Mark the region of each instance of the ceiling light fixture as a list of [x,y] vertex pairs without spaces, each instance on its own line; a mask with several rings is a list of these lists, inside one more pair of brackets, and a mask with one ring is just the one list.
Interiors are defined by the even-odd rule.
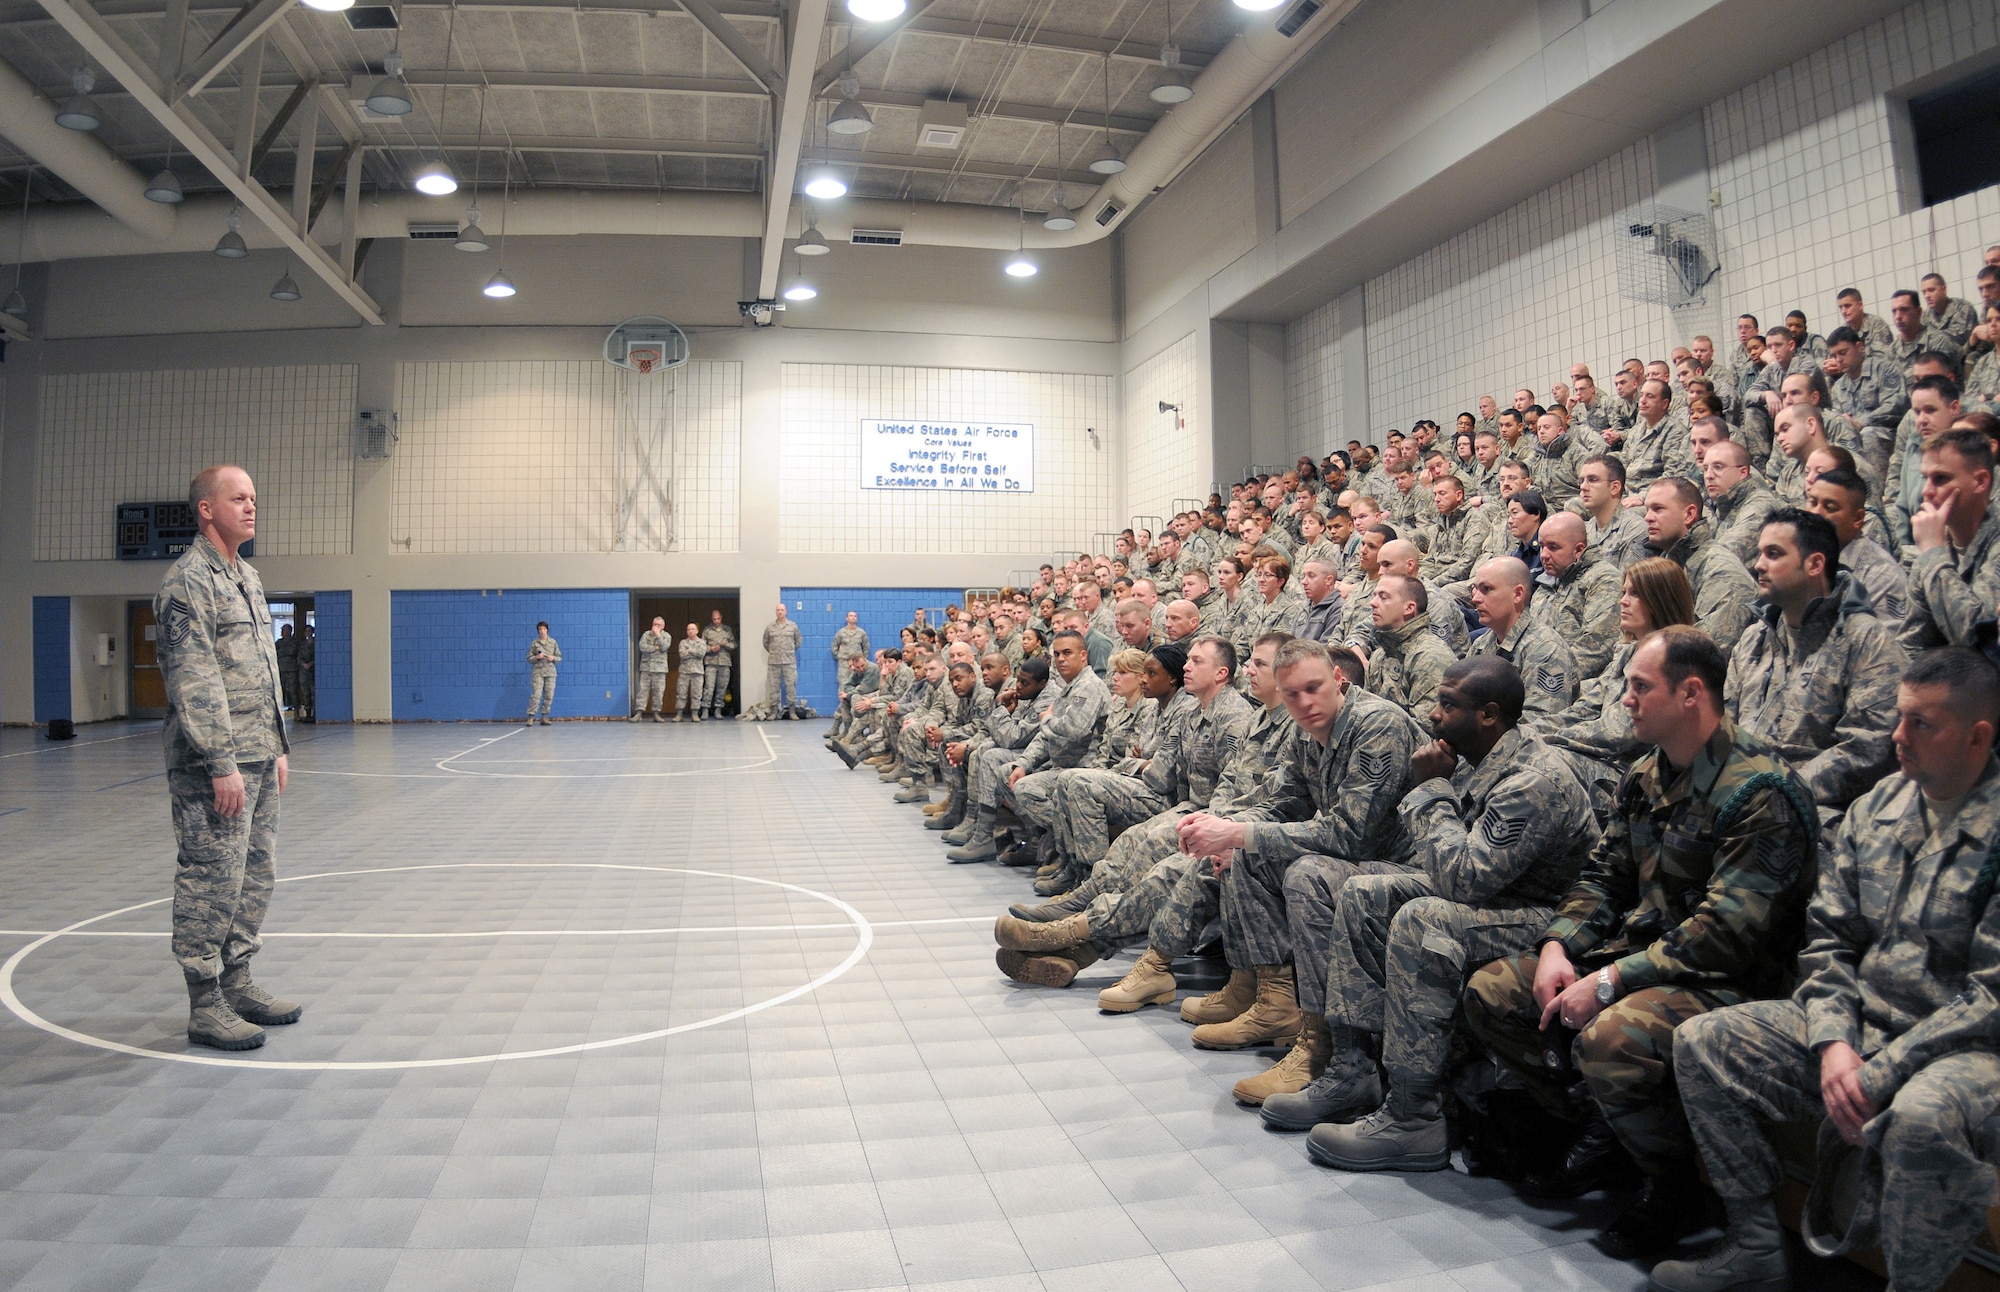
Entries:
[[843,178],[829,167],[822,166],[808,174],[804,189],[806,195],[821,200],[832,200],[845,196],[849,187]]
[[509,299],[517,294],[517,287],[505,271],[506,231],[507,215],[511,197],[511,147],[503,155],[504,172],[503,185],[503,201],[500,231],[501,236],[499,252],[500,266],[483,287],[482,294],[491,299]]
[[816,215],[807,210],[807,226],[798,241],[795,250],[799,256],[819,256],[830,253],[830,247],[822,234],[818,231]]
[[479,225],[480,211],[476,202],[468,208],[465,225],[454,242],[454,248],[463,252],[474,253],[485,252],[490,248],[490,241]]
[[1003,266],[1004,272],[1009,276],[1021,279],[1033,277],[1039,272],[1039,267],[1035,260],[1027,255],[1024,248],[1025,232],[1025,209],[1020,209],[1017,236],[1017,252]]
[[1181,49],[1173,40],[1174,27],[1171,0],[1166,0],[1166,30],[1165,39],[1160,51],[1160,63],[1166,70],[1166,77],[1148,93],[1152,101],[1170,106],[1185,102],[1193,97],[1193,90],[1186,75],[1181,69]]
[[246,259],[250,253],[246,243],[239,231],[240,219],[238,212],[232,208],[227,217],[227,230],[218,240],[213,250],[216,256],[227,259]]
[[482,289],[483,294],[489,298],[500,299],[510,298],[517,294],[517,288],[503,269],[495,272]]
[[799,275],[792,284],[782,293],[788,301],[802,302],[814,299],[818,296],[817,290],[806,281],[801,268]]
[[29,313],[29,305],[21,287],[25,255],[25,237],[34,166],[30,164],[23,181],[23,203],[17,241],[16,272],[13,290],[0,306],[0,313],[25,321]]
[[371,90],[364,104],[371,111],[384,116],[405,116],[414,110],[413,94],[401,74],[405,65],[399,49],[393,49],[384,59],[385,75]]
[[180,182],[168,165],[163,167],[147,184],[143,194],[146,198],[157,203],[175,205],[182,203],[186,197]]
[[305,6],[312,9],[325,12],[341,12],[353,7],[354,0],[301,0]]
[[1233,0],[1237,8],[1254,12],[1266,11],[1277,8],[1284,3],[1284,0]]
[[874,128],[874,122],[866,107],[857,100],[860,89],[858,78],[851,68],[841,74],[838,85],[842,100],[833,108],[826,127],[829,132],[847,135],[865,134]]
[[861,21],[870,22],[886,21],[901,16],[907,9],[906,0],[847,0],[846,6],[850,14]]
[[1126,169],[1126,163],[1116,150],[1111,138],[1111,100],[1109,80],[1109,55],[1105,54],[1103,63],[1105,140],[1088,164],[1088,169],[1094,173],[1108,176],[1120,173]]
[[1061,127],[1057,128],[1056,135],[1056,170],[1058,181],[1052,206],[1045,214],[1043,221],[1044,228],[1055,232],[1065,232],[1077,228],[1077,222],[1072,211],[1066,205],[1066,195],[1059,178],[1062,172]]
[[458,184],[448,165],[441,159],[424,165],[417,173],[414,184],[418,191],[431,196],[447,196],[457,191]]
[[302,292],[287,270],[272,288],[269,294],[272,299],[285,302],[299,301],[302,297]]
[[81,66],[72,74],[72,84],[75,92],[58,106],[54,119],[58,125],[68,129],[84,132],[95,131],[101,126],[103,119],[102,109],[91,96],[95,83],[95,75],[88,66]]

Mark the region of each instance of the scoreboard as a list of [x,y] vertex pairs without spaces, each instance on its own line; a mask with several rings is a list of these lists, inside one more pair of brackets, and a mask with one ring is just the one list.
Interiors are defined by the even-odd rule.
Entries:
[[[115,553],[119,560],[153,560],[178,558],[188,550],[199,533],[198,520],[194,508],[184,500],[163,502],[117,504],[115,525]],[[254,555],[254,540],[240,548],[240,554],[247,557]]]

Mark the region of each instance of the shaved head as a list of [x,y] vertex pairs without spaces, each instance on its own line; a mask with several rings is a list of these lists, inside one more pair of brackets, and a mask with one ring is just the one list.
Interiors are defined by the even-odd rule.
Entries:
[[1414,574],[1421,559],[1421,553],[1413,541],[1402,539],[1397,539],[1383,544],[1379,556],[1380,568],[1384,573]]
[[1531,575],[1527,566],[1520,559],[1510,556],[1491,558],[1481,568],[1481,574],[1490,576],[1496,584],[1504,584],[1520,588],[1528,588]]
[[[1587,540],[1587,531],[1582,518],[1569,511],[1555,511],[1540,525],[1539,536],[1543,543],[1554,541],[1568,544]],[[1517,565],[1521,564],[1516,558],[1505,558]]]

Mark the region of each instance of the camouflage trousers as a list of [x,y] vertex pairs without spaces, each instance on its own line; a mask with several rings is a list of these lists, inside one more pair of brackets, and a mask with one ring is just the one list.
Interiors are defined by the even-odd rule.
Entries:
[[[1156,816],[1172,805],[1137,778],[1109,769],[1078,769],[1065,779],[1060,789],[1058,821],[1058,847],[1078,866],[1092,867],[1108,856],[1113,835]],[[1139,867],[1131,877],[1135,882],[1146,867]]]
[[[1900,1292],[1928,1292],[1943,1286],[1974,1239],[1986,1228],[1988,1209],[1997,1198],[1995,1167],[2000,1148],[2000,1054],[1975,1050],[1946,1055],[1916,1072],[1866,1127],[1870,1184],[1879,1190],[1878,1235],[1891,1285]],[[1825,1114],[1820,1095],[1820,1058],[1808,1047],[1804,1012],[1790,1000],[1745,1003],[1688,1021],[1675,1048],[1674,1067],[1687,1116],[1715,1188],[1725,1199],[1773,1196],[1784,1173],[1767,1133],[1773,1123],[1816,1121]]]
[[677,715],[685,711],[691,713],[697,712],[701,707],[704,690],[704,676],[694,669],[682,669],[677,676],[675,688],[675,711]]
[[[1694,1151],[1674,1079],[1673,1056],[1676,1031],[1681,1024],[1740,998],[1680,987],[1646,988],[1621,997],[1578,1033],[1571,1050],[1576,1068],[1621,1144],[1647,1175],[1664,1175],[1693,1163]],[[1499,1064],[1523,1078],[1531,1092],[1556,1116],[1572,1116],[1562,1083],[1547,1070],[1532,982],[1539,958],[1533,951],[1492,962],[1472,975],[1462,998],[1466,1025]]]
[[667,676],[664,672],[642,672],[639,676],[639,686],[636,693],[634,713],[657,712],[663,711]]
[[1554,916],[1547,906],[1477,907],[1437,897],[1423,874],[1358,875],[1342,887],[1330,943],[1330,964],[1325,983],[1326,1017],[1337,1028],[1380,1035],[1382,1066],[1388,1078],[1389,1098],[1400,1116],[1440,1116],[1454,1023],[1467,974],[1494,959],[1528,950]]
[[[1189,954],[1208,923],[1222,913],[1221,886],[1208,859],[1198,858],[1176,850],[1154,864],[1136,884],[1123,893],[1103,895],[1093,901],[1087,912],[1092,942],[1101,956],[1110,956],[1141,937],[1169,962]],[[1225,922],[1225,950],[1232,968],[1250,968],[1239,947],[1233,946]]]
[[1049,833],[1056,828],[1057,790],[1062,781],[1075,774],[1073,770],[1051,768],[1024,776],[1012,787],[1011,794],[1015,811],[1025,822],[1039,833]]
[[970,778],[971,805],[975,807],[994,808],[1000,805],[1008,776],[1018,760],[1021,751],[990,745],[972,756]]
[[[527,715],[531,720],[539,714],[547,716],[552,706],[557,677],[554,665],[539,664],[531,666],[531,697]],[[301,703],[305,703],[302,694]]]
[[1177,808],[1170,808],[1126,829],[1110,846],[1103,858],[1090,867],[1090,876],[1071,893],[1077,900],[1094,903],[1099,899],[1128,892],[1160,861],[1179,851],[1177,827],[1184,813]]
[[703,703],[708,708],[719,712],[726,696],[732,673],[732,664],[726,661],[719,664],[709,663],[704,665],[704,686]]
[[937,768],[942,762],[942,748],[931,748],[926,739],[922,722],[912,722],[897,733],[894,743],[898,761],[905,771],[921,776]]
[[772,663],[767,663],[767,699],[777,713],[800,707],[798,692],[798,669],[796,663]]
[[172,950],[189,982],[216,981],[226,968],[246,963],[262,947],[259,935],[275,882],[275,852],[280,804],[276,762],[238,764],[244,783],[244,809],[232,819],[215,813],[213,784],[205,766],[168,769],[171,810],[178,849],[173,897]]
[[1295,977],[1300,1008],[1309,1013],[1324,1014],[1330,936],[1335,923],[1341,889],[1348,879],[1362,874],[1403,874],[1408,868],[1385,862],[1354,862],[1309,854],[1289,861],[1271,861],[1250,856],[1238,850],[1224,876],[1224,890],[1237,915],[1236,928],[1251,965],[1295,964]]
[[1237,931],[1241,923],[1230,891],[1216,874],[1210,860],[1205,858],[1182,874],[1149,926],[1149,946],[1171,962],[1190,953],[1210,920],[1220,919],[1225,960],[1232,970],[1253,967]]

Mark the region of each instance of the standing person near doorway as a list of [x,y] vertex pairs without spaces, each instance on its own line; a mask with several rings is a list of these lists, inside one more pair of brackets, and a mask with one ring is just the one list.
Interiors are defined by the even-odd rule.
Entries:
[[796,721],[799,709],[797,655],[802,643],[802,636],[797,625],[789,620],[786,605],[781,602],[776,605],[774,622],[763,631],[763,644],[767,657],[767,698],[775,714]]
[[284,707],[289,710],[296,710],[299,672],[298,657],[299,640],[294,634],[294,625],[287,624],[282,627],[275,649],[279,672]]
[[712,610],[710,625],[701,633],[707,649],[704,659],[705,683],[703,703],[712,718],[721,719],[733,667],[732,654],[737,644],[735,633],[724,621],[722,609]]
[[649,713],[654,722],[662,722],[667,676],[670,670],[672,641],[666,631],[664,618],[655,616],[650,627],[638,640],[640,689],[630,721],[638,722]]
[[557,674],[557,665],[562,658],[560,646],[551,635],[547,621],[537,621],[537,636],[531,641],[527,654],[531,676],[531,695],[528,713],[528,725],[536,725],[538,708],[540,725],[550,725],[549,712],[552,706]]
[[167,711],[163,732],[172,817],[178,847],[173,900],[172,947],[190,991],[189,1041],[224,1050],[247,1050],[265,1043],[265,1026],[296,1022],[304,1006],[274,997],[251,982],[248,964],[261,947],[259,933],[274,888],[279,799],[289,775],[277,655],[259,575],[237,551],[255,536],[256,496],[253,480],[237,466],[209,466],[192,480],[188,496],[198,518],[199,537],[168,571],[154,602]]
[[300,626],[296,656],[298,667],[295,717],[301,722],[316,723],[316,634],[312,625],[307,623]]
[[686,625],[684,637],[678,645],[678,674],[675,691],[675,722],[682,722],[684,713],[691,713],[692,721],[698,723],[703,721],[702,705],[704,697],[705,663],[707,648],[698,624],[691,622]]

